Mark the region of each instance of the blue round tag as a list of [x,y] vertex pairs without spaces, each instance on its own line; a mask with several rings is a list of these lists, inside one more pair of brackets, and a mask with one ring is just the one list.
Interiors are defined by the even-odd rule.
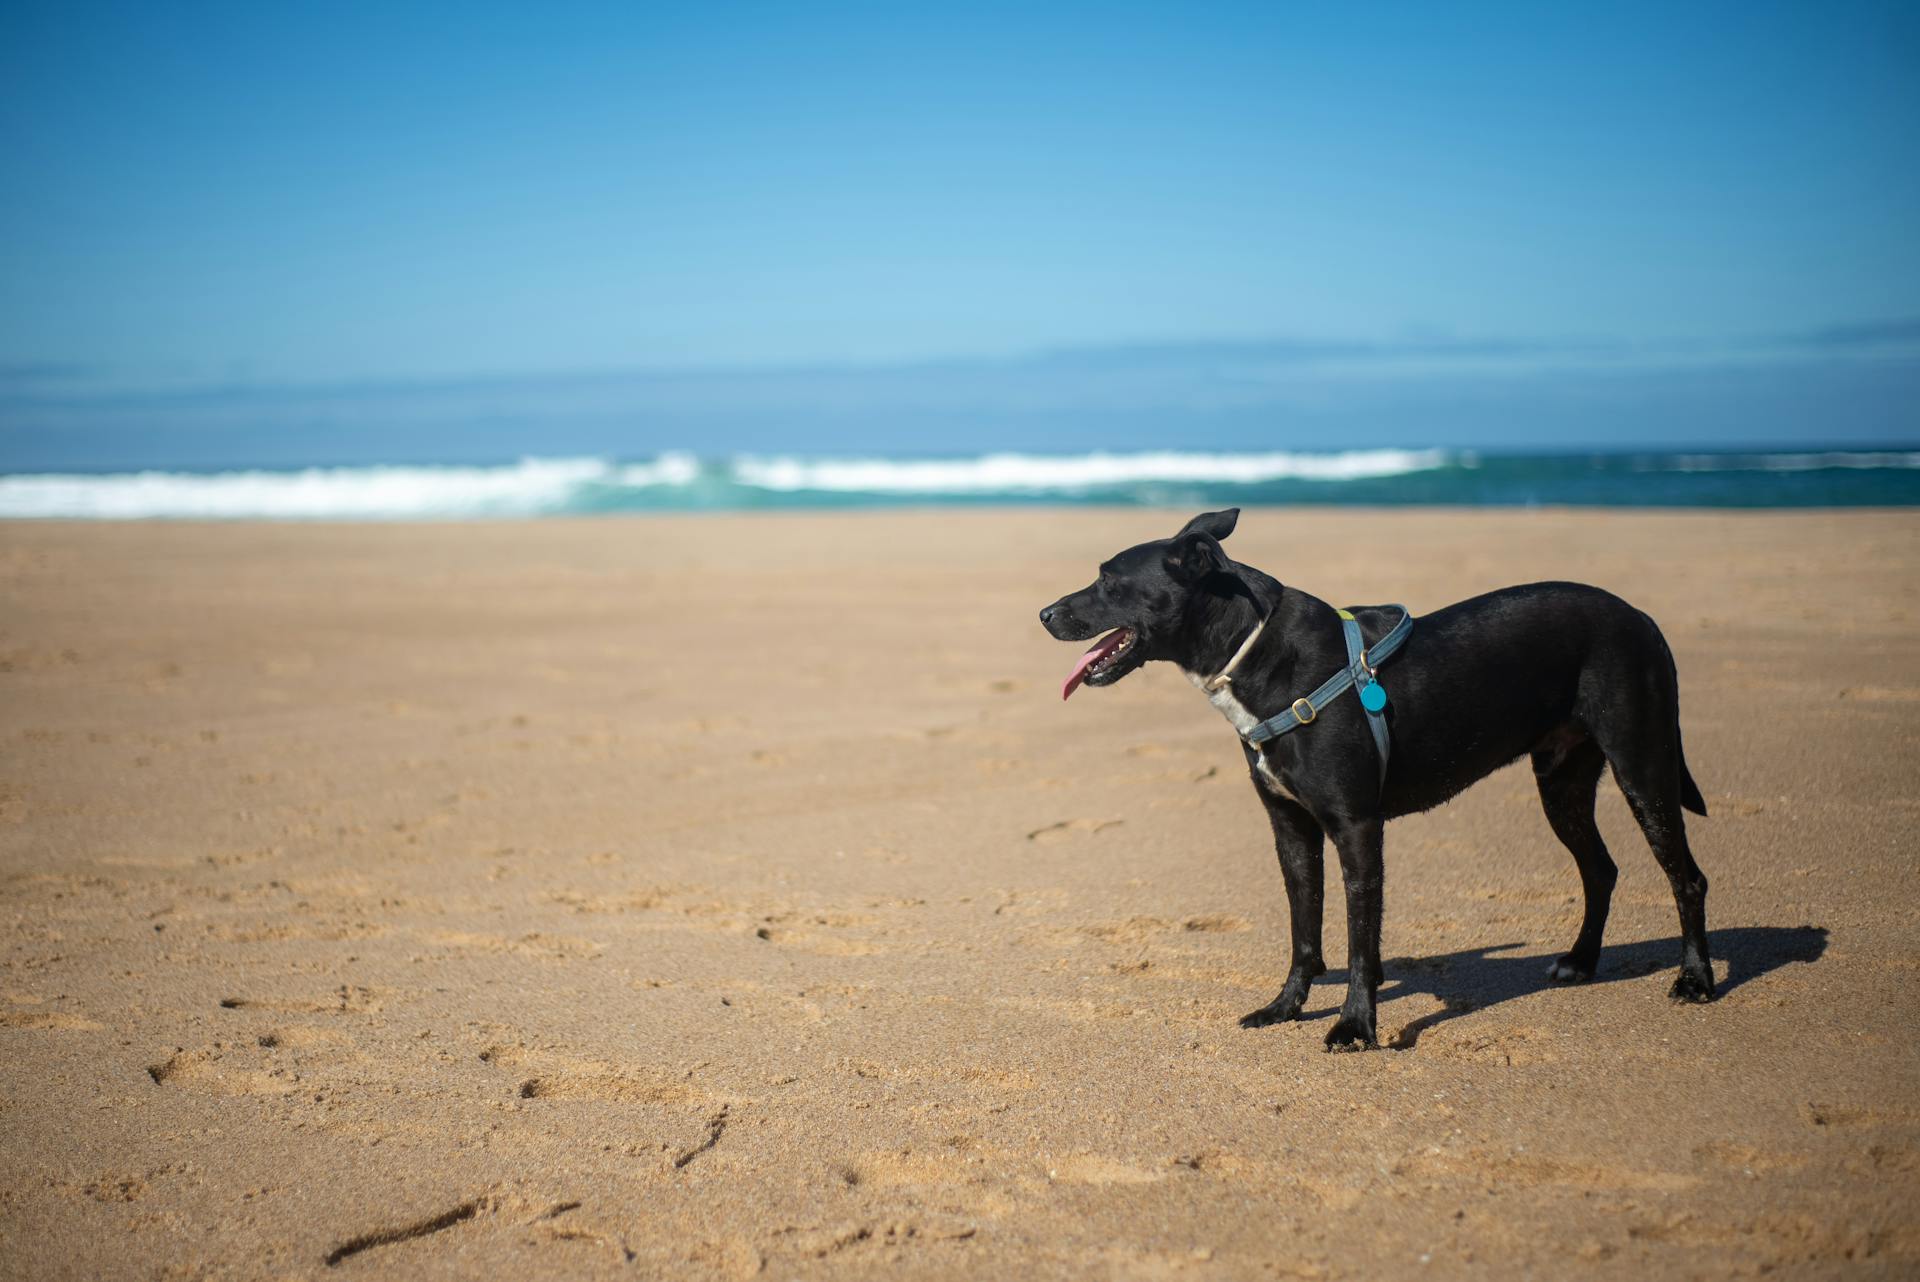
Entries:
[[1384,688],[1377,682],[1371,682],[1360,690],[1360,700],[1367,711],[1375,713],[1383,711],[1387,706],[1388,698]]

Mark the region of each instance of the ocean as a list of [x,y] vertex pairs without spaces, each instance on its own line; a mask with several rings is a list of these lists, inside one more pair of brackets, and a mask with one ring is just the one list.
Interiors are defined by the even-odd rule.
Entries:
[[1062,455],[999,453],[961,457],[701,456],[676,451],[642,459],[529,457],[498,465],[377,465],[295,469],[0,474],[0,518],[334,520],[528,518],[634,512],[683,512],[1002,504],[1147,505],[1189,508],[1300,504],[1771,508],[1920,505],[1920,450],[1809,450],[1756,453],[1663,452],[1504,454],[1438,449],[1373,449],[1332,453],[1175,451]]

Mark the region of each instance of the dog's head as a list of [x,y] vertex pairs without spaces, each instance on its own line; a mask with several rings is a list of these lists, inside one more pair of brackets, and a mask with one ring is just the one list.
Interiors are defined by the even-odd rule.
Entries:
[[1226,569],[1229,563],[1220,544],[1236,527],[1238,508],[1196,516],[1173,538],[1141,544],[1119,553],[1101,565],[1099,577],[1087,587],[1060,598],[1040,612],[1040,621],[1055,639],[1077,641],[1100,635],[1100,640],[1082,656],[1064,685],[1063,699],[1080,685],[1111,686],[1150,659],[1180,657],[1171,650],[1185,630],[1193,597],[1209,577]]

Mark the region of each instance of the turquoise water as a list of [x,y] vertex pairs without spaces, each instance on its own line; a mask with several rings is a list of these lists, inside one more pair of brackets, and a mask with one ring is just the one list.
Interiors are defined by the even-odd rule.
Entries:
[[1825,506],[1911,506],[1920,504],[1920,450],[1809,450],[1759,453],[1656,453],[1508,455],[1425,449],[1380,449],[1337,453],[1196,451],[1065,455],[1005,454],[945,457],[737,456],[711,459],[677,452],[644,459],[530,458],[502,465],[375,465],[331,468],[0,475],[0,518],[381,519],[515,517],[661,511],[721,511],[998,504],[1123,504],[1188,507],[1310,504],[1786,508]]

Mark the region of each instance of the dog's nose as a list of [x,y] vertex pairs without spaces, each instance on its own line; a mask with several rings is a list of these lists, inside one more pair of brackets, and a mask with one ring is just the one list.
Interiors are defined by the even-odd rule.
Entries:
[[1048,625],[1056,612],[1057,606],[1051,605],[1042,609],[1039,613],[1039,618],[1043,625]]

